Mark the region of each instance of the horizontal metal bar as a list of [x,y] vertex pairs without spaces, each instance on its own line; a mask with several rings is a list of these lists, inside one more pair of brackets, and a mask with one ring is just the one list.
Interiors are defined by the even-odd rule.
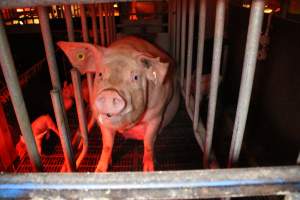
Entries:
[[[26,7],[45,6],[53,5],[72,4],[86,4],[99,3],[118,2],[130,2],[130,0],[1,0],[0,3],[0,8],[15,8]],[[150,1],[148,0],[136,0],[139,1]],[[150,0],[153,1],[164,1],[162,0]]]
[[257,168],[206,170],[172,171],[147,173],[141,172],[105,173],[39,173],[17,174],[4,174],[0,175],[0,198],[26,198],[30,197],[41,198],[46,198],[53,195],[57,198],[70,199],[93,198],[134,199],[172,199],[211,198],[266,195],[285,195],[300,191],[300,166],[290,166],[288,167],[273,167]]

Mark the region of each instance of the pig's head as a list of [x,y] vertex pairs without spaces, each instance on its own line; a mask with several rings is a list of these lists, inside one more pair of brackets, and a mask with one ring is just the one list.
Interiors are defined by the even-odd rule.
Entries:
[[160,87],[163,83],[168,70],[168,63],[161,62],[159,58],[154,58],[149,54],[130,49],[123,48],[119,49],[115,48],[107,48],[96,46],[86,43],[63,42],[59,42],[58,45],[65,53],[73,66],[78,69],[83,74],[89,72],[95,73],[95,77],[94,82],[91,106],[92,106],[94,116],[101,125],[114,129],[127,129],[135,125],[143,116],[148,104],[148,98],[153,88]]

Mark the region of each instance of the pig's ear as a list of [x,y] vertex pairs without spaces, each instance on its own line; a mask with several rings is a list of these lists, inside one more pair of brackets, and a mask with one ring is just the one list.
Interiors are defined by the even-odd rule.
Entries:
[[160,61],[160,58],[153,58],[146,56],[141,56],[139,59],[142,65],[146,70],[146,74],[147,78],[155,83],[158,83],[162,84],[163,83],[165,78],[168,71],[169,63],[164,63]]
[[72,42],[65,42],[61,41],[56,44],[63,50],[63,51],[67,56],[73,67],[77,68],[80,72],[82,74],[89,72],[96,72],[96,69],[100,62],[102,58],[103,52],[103,48],[101,47],[97,47],[93,45],[88,43]]

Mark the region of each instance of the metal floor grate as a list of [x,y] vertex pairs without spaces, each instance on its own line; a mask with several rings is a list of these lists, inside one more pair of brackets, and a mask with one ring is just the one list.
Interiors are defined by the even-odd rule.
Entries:
[[[202,152],[195,139],[193,134],[192,125],[183,105],[182,104],[172,123],[164,129],[164,130],[157,138],[155,145],[155,162],[156,170],[177,170],[200,169],[202,165]],[[124,139],[121,135],[117,135],[113,149],[112,160],[112,164],[109,168],[109,171],[142,171],[143,149],[143,141],[128,140]],[[89,146],[88,153],[79,167],[78,172],[92,172],[94,171],[99,160],[102,146],[101,137],[99,130],[96,126],[89,135]],[[42,162],[46,172],[59,172],[64,160],[62,150],[60,144],[57,144],[53,153],[49,155],[42,155]],[[78,126],[75,108],[68,112],[68,119],[71,131],[74,133]],[[28,172],[32,171],[28,157],[27,156],[21,160],[17,168],[17,172]]]

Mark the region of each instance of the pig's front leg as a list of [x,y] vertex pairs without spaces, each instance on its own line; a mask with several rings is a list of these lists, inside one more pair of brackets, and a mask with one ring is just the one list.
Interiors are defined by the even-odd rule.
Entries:
[[101,156],[96,169],[95,172],[106,172],[110,161],[111,159],[112,150],[114,142],[114,138],[116,133],[116,131],[111,130],[105,127],[101,126],[102,138],[103,145],[102,146],[102,151]]
[[154,158],[153,160],[154,154],[154,144],[157,134],[158,134],[162,119],[163,118],[159,117],[154,119],[153,119],[147,123],[146,129],[144,137],[144,148],[143,167],[143,171],[154,171]]

